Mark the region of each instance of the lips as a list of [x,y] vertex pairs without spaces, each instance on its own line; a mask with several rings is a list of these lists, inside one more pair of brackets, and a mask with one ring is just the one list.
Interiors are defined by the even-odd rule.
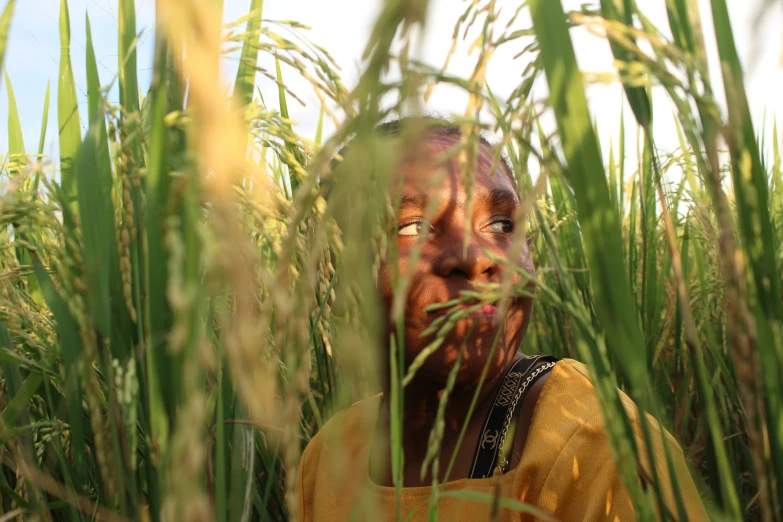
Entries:
[[472,315],[493,315],[497,312],[497,308],[495,305],[487,304]]
[[477,304],[457,304],[449,307],[441,308],[430,313],[440,316],[449,314],[453,310],[460,310],[471,311],[469,315],[472,316],[493,316],[497,311],[497,306],[490,304],[485,304],[476,309]]

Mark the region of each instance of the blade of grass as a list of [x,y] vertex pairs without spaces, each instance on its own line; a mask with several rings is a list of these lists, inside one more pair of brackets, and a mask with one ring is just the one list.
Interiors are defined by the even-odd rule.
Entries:
[[[103,252],[102,271],[106,276],[101,283],[107,285],[108,302],[104,306],[109,306],[110,318],[109,331],[103,334],[110,337],[111,342],[103,344],[104,352],[101,358],[103,375],[110,382],[115,382],[115,359],[124,366],[131,350],[127,343],[133,332],[124,303],[121,277],[119,271],[119,259],[114,224],[114,209],[111,203],[111,191],[113,182],[104,112],[105,101],[100,86],[89,17],[85,14],[86,36],[86,71],[88,90],[88,110],[91,126],[98,126],[97,160],[94,174],[98,179],[92,183],[99,186],[107,196],[108,204],[101,210],[112,214],[100,216],[96,213],[96,219],[105,219],[106,225],[101,231],[100,248]],[[112,467],[115,484],[124,484],[131,498],[136,498],[135,476],[126,469],[126,462],[131,463],[131,455],[123,452],[120,433],[132,428],[122,426],[122,409],[117,398],[117,389],[113,386],[107,390],[108,414],[108,426],[113,446],[111,454],[113,458]],[[127,499],[125,494],[120,494],[118,500],[121,512],[127,512]],[[79,180],[85,177],[86,171],[79,171],[77,175]],[[80,203],[82,218],[85,213],[85,207]],[[128,447],[128,452],[135,452],[135,447]],[[117,499],[107,499],[113,506]],[[81,184],[77,183],[81,197]]]
[[612,206],[616,208],[620,208],[618,198],[618,189],[617,168],[613,144],[610,139],[609,148],[609,162],[608,166],[610,198]]
[[[402,443],[403,437],[403,421],[404,387],[402,383],[405,368],[402,348],[398,346],[394,335],[392,335],[389,358],[391,377],[391,383],[389,403],[390,413],[390,443],[392,450],[391,464],[393,480],[396,496],[396,522],[400,522],[400,509],[403,484],[404,462],[404,456]],[[398,327],[398,332],[402,329]]]
[[[75,469],[71,462],[66,457],[63,448],[55,444],[50,444],[48,449],[54,453],[61,470],[63,478],[63,482],[70,491],[78,491],[78,487],[74,482]],[[55,396],[53,392],[54,388],[51,379],[45,378],[44,383],[44,396],[47,404],[53,405],[62,400],[66,400],[65,397]],[[84,516],[80,511],[71,506],[69,511],[70,513],[70,520],[84,522]],[[48,509],[53,509],[52,503],[48,503]]]
[[625,161],[626,157],[625,116],[625,99],[621,99],[620,123],[619,134],[619,148],[618,152],[619,168],[619,180],[618,182],[620,191],[619,198],[619,208],[621,215],[624,213],[625,205]]
[[118,71],[120,94],[120,102],[125,112],[130,114],[139,111],[139,96],[137,74],[136,27],[136,9],[134,0],[120,0],[118,14]]
[[258,35],[261,25],[263,10],[263,0],[251,0],[250,10],[250,14],[248,18],[246,32],[247,36],[242,47],[239,64],[234,86],[234,97],[241,107],[250,103],[252,100],[258,61]]
[[[607,182],[588,111],[581,78],[568,34],[563,11],[559,1],[534,0],[531,4],[533,19],[550,88],[550,97],[562,137],[563,147],[568,165],[568,180],[573,187],[585,239],[586,252],[590,265],[598,313],[610,341],[620,347],[638,347],[642,345],[642,336],[635,319],[627,315],[633,309],[624,266],[616,264],[622,259],[620,226],[617,211],[610,206]],[[621,364],[629,382],[646,382],[646,372],[631,357],[624,357]]]
[[[652,123],[652,115],[651,102],[644,87],[623,85],[632,112],[643,129],[649,129]],[[614,0],[601,0],[601,10],[604,17],[609,20],[615,20],[622,21],[628,25],[632,25],[633,12],[630,6],[629,0],[624,0],[624,8],[620,11]],[[615,58],[625,62],[632,61],[633,57],[627,49],[613,40],[610,40],[610,47]],[[630,36],[626,36],[632,44],[635,44],[635,39]]]
[[[283,81],[282,73],[279,60],[276,56],[275,60],[280,110],[281,117],[288,120],[289,114],[287,104],[287,99]],[[306,166],[306,159],[302,151],[291,143],[286,142],[285,147],[293,156],[298,165],[302,167]],[[299,183],[298,175],[292,165],[288,163],[288,171],[292,197],[296,194]],[[290,123],[283,123],[285,129],[292,130]]]
[[[651,99],[643,87],[624,84],[624,90],[637,122],[643,130],[645,139],[643,161],[643,195],[640,200],[642,205],[643,265],[644,279],[648,285],[643,288],[642,306],[644,322],[646,326],[648,338],[648,365],[652,370],[655,356],[655,340],[660,336],[659,331],[661,312],[658,308],[657,303],[662,292],[662,285],[658,287],[656,235],[658,228],[655,212],[655,184],[658,192],[670,255],[674,266],[674,280],[678,293],[679,312],[685,313],[688,340],[692,349],[696,350],[697,336],[689,305],[679,253],[676,242],[676,234],[669,212],[668,204],[663,191],[659,164],[653,138],[653,125],[651,107]],[[622,20],[627,26],[633,26],[634,4],[629,0],[624,1],[624,14],[619,14],[613,0],[602,0],[602,11],[606,19],[618,21]],[[628,50],[614,40],[610,40],[610,46],[615,59],[630,63],[634,58]],[[671,473],[671,488],[674,492],[679,516],[687,518],[683,502],[676,481],[675,473]],[[671,470],[671,456],[664,442],[668,464]],[[662,507],[662,497],[659,493],[659,501]],[[630,37],[630,42],[635,45],[634,39]]]
[[[169,66],[169,49],[162,34],[156,34],[155,63],[151,91],[151,124],[149,144],[148,173],[146,187],[145,223],[146,237],[146,283],[147,307],[145,314],[148,329],[147,336],[148,354],[147,361],[150,386],[149,406],[154,437],[158,439],[160,444],[165,444],[169,426],[175,419],[179,384],[171,360],[165,349],[165,339],[173,321],[171,308],[165,293],[168,283],[167,269],[169,256],[164,244],[163,231],[164,211],[169,195],[171,184],[167,159],[175,153],[172,147],[176,144],[164,119],[169,112],[176,109],[170,103],[169,89],[176,93],[176,84],[169,85],[174,73]],[[165,420],[157,418],[161,406],[165,415]]]
[[[30,404],[33,397],[38,391],[44,379],[43,374],[37,372],[28,374],[24,381],[19,367],[4,361],[1,365],[7,396],[11,398],[6,407],[0,415],[0,437],[5,438],[7,428],[12,427],[21,428],[16,443],[18,450],[29,457],[34,451],[34,445],[31,431],[23,428],[31,424],[30,417]],[[0,348],[10,351],[14,349],[6,321],[0,321]],[[37,497],[27,499],[31,507],[37,507]]]
[[67,303],[58,293],[49,275],[38,259],[34,259],[33,263],[36,276],[41,287],[43,295],[56,323],[61,347],[65,376],[63,393],[66,400],[70,425],[70,435],[72,448],[77,450],[73,452],[74,466],[74,479],[78,489],[87,485],[87,469],[84,449],[85,439],[84,427],[87,422],[83,415],[82,402],[82,391],[78,377],[81,358],[81,338],[78,325],[71,314]]
[[91,28],[89,16],[85,13],[86,41],[85,50],[88,105],[88,121],[90,125],[99,120],[103,120],[104,114],[103,97],[101,91],[96,59],[93,46]]
[[322,141],[323,124],[324,110],[322,106],[319,111],[319,116],[314,143],[317,149],[321,147]]
[[736,49],[725,0],[712,0],[713,16],[719,52],[722,60],[724,84],[727,99],[732,101],[729,105],[729,125],[727,129],[727,139],[732,157],[734,184],[737,199],[739,220],[744,244],[748,255],[759,299],[772,318],[781,320],[783,305],[779,299],[779,274],[774,246],[778,245],[777,238],[770,223],[767,180],[756,140],[744,85],[742,69]]
[[[19,388],[15,390],[2,412],[2,424],[0,428],[4,430],[11,426],[15,426],[17,423],[28,411],[30,401],[35,394],[37,394],[44,378],[42,374],[38,373],[31,373],[27,377],[21,384]],[[10,378],[6,374],[6,383]]]
[[[61,183],[64,196],[72,211],[76,211],[76,187],[74,167],[74,163],[82,141],[81,130],[75,84],[70,54],[70,25],[67,0],[61,0],[60,11],[60,54],[58,82],[58,113]],[[65,226],[74,226],[67,222]]]
[[645,346],[648,368],[652,369],[653,345],[658,334],[655,322],[657,309],[656,302],[658,278],[657,269],[658,264],[656,239],[657,229],[655,192],[653,184],[652,151],[648,140],[644,140],[643,151],[641,158],[642,164],[639,174],[641,179],[639,185],[641,189],[640,200],[640,216],[642,247],[642,272],[643,278],[641,310],[643,328],[647,335]]
[[90,127],[84,143],[80,148],[75,165],[76,169],[77,196],[80,212],[80,222],[84,247],[84,270],[87,286],[88,308],[98,330],[106,339],[111,337],[111,314],[110,271],[112,256],[111,249],[116,248],[114,233],[114,213],[111,196],[112,184],[112,177],[106,129],[103,113],[103,102],[97,76],[97,68],[92,50],[89,23],[88,19],[87,24],[88,37],[87,60],[88,97],[90,118]]
[[[15,95],[10,78],[6,72],[5,78],[7,90],[9,114],[8,125],[9,147],[9,164],[13,166],[13,170],[21,171],[27,168],[28,159],[26,155],[21,122],[18,111]],[[28,292],[37,302],[42,303],[42,298],[40,288],[36,279],[32,273],[25,277]],[[17,261],[20,266],[29,266],[31,263],[31,259],[26,249],[21,247],[16,247],[15,250]],[[33,182],[33,187],[37,189],[39,172],[36,172]],[[18,225],[14,224],[14,231],[17,232]]]
[[[530,4],[534,28],[539,42],[540,51],[550,90],[549,100],[554,111],[568,167],[568,179],[573,187],[593,285],[596,315],[606,334],[607,343],[618,366],[618,371],[638,404],[658,418],[657,404],[649,379],[644,358],[638,356],[643,339],[636,317],[624,264],[620,223],[617,209],[612,207],[600,152],[592,126],[585,96],[582,77],[577,65],[562,6],[559,1],[534,0]],[[623,479],[630,488],[641,519],[652,519],[652,511],[633,486],[637,478],[624,472]],[[650,460],[652,448],[649,424],[645,416],[641,416],[641,427]],[[666,511],[660,488],[655,488],[660,513]],[[617,411],[629,434],[631,430],[625,411]],[[657,472],[653,467],[653,479],[655,483]]]
[[226,434],[226,422],[227,416],[226,393],[229,388],[229,380],[222,355],[217,359],[216,380],[216,388],[217,392],[216,405],[215,464],[216,469],[215,476],[215,512],[217,520],[228,520],[228,493],[229,489],[228,476],[229,453],[230,449]]
[[[43,107],[43,111],[40,135],[39,136],[39,142],[37,152],[37,161],[42,163],[46,136],[48,125],[50,102],[50,89],[51,85],[49,81],[47,81],[47,85]],[[34,186],[35,191],[37,191],[39,183],[39,177],[40,173],[36,171],[36,176]]]
[[[26,167],[26,163],[25,148],[21,126],[14,90],[9,76],[6,71],[5,76],[5,82],[7,90],[8,106],[9,111],[7,128],[8,134],[9,157],[7,167],[10,173],[19,175]],[[26,258],[24,249],[18,246],[14,248],[16,256],[17,262],[20,267],[29,263]],[[13,226],[15,234],[18,234],[18,224],[14,223]]]
[[[229,493],[229,507],[230,519],[245,522],[249,521],[251,513],[250,509],[252,485],[255,463],[255,431],[252,426],[240,424],[234,426],[232,451],[230,457],[230,463],[231,487]],[[246,415],[240,402],[236,403],[235,410],[235,418],[244,419]]]
[[8,120],[8,140],[9,154],[15,157],[12,160],[24,164],[24,159],[25,149],[20,119],[19,115],[14,92],[9,75],[5,72],[5,80],[7,91],[9,115]]
[[10,26],[15,6],[16,0],[9,0],[0,18],[0,71],[3,70],[5,51],[7,46],[8,37],[10,30]]
[[[136,176],[137,179],[124,181],[125,185],[123,189],[130,192],[130,200],[133,210],[130,220],[134,223],[124,223],[125,227],[137,231],[143,229],[142,200],[141,189],[146,179],[138,174],[133,167],[141,167],[144,161],[140,136],[141,115],[137,73],[137,58],[136,9],[134,0],[120,0],[118,16],[118,71],[120,98],[123,113],[120,121],[122,146],[130,149],[124,151],[123,166],[125,176]],[[143,316],[141,294],[144,287],[143,254],[144,246],[142,241],[133,241],[129,244],[132,280],[131,291],[137,330],[131,338],[138,339],[143,337]],[[131,213],[129,209],[124,216],[126,221]]]
[[[752,386],[745,405],[749,412],[752,429],[757,432],[750,442],[755,446],[754,462],[761,492],[762,513],[769,520],[783,505],[783,481],[776,480],[768,466],[764,448],[769,443],[772,460],[777,470],[783,470],[783,434],[780,429],[783,422],[783,411],[780,401],[770,399],[783,395],[782,381],[783,341],[778,332],[783,319],[783,305],[780,298],[780,268],[778,262],[779,240],[770,220],[767,179],[756,140],[744,84],[742,68],[736,48],[732,29],[725,0],[711,0],[712,14],[719,55],[721,59],[724,88],[728,105],[728,126],[724,128],[724,137],[728,144],[732,162],[732,174],[742,241],[748,261],[757,303],[753,312],[756,322],[756,344],[750,350],[757,350],[763,383],[763,393]],[[764,420],[774,429],[768,432]],[[767,434],[768,443],[759,439]],[[771,493],[776,484],[777,494]]]

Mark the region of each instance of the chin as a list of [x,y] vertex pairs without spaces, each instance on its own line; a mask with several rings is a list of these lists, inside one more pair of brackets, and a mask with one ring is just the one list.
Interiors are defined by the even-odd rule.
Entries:
[[[497,336],[498,327],[483,328],[479,325],[461,327],[459,322],[447,337],[442,345],[433,353],[428,358],[417,372],[414,381],[420,384],[441,389],[446,386],[449,375],[457,361],[460,351],[463,350],[462,359],[455,383],[459,387],[478,384],[485,366],[489,364],[486,380],[492,380],[500,374],[516,352],[516,346],[510,350],[502,334]],[[406,340],[406,362],[409,366],[415,359],[435,339],[434,338]]]

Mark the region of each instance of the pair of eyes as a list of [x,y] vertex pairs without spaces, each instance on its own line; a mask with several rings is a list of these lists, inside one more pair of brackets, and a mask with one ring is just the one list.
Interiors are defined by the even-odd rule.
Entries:
[[[511,234],[514,229],[514,221],[508,218],[501,218],[493,221],[484,227],[485,230],[493,234],[506,235]],[[397,232],[399,236],[418,236],[422,234],[422,230],[426,225],[432,233],[433,229],[432,225],[427,223],[423,220],[417,220],[401,225]]]

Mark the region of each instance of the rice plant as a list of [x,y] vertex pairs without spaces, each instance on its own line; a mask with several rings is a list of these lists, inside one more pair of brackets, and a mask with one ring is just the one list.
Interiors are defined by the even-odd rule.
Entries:
[[[455,44],[470,33],[477,66],[468,79],[418,61],[414,50],[426,22],[427,1],[385,0],[365,50],[362,75],[352,91],[342,84],[338,65],[298,22],[265,20],[262,0],[252,0],[243,19],[222,23],[220,2],[157,0],[153,82],[147,94],[139,91],[134,0],[119,0],[118,73],[110,85],[100,85],[88,21],[86,39],[88,111],[77,104],[67,0],[60,0],[61,55],[56,100],[58,127],[48,129],[48,92],[37,150],[24,143],[12,82],[6,75],[9,149],[2,164],[0,251],[0,520],[299,520],[295,478],[303,448],[335,412],[380,390],[382,345],[397,342],[379,334],[383,320],[375,289],[378,264],[397,255],[385,232],[396,207],[384,189],[398,153],[374,131],[380,121],[416,113],[434,85],[451,84],[468,93],[468,104],[450,116],[462,132],[457,151],[470,195],[481,133],[495,136],[496,162],[505,154],[513,167],[523,208],[516,246],[528,239],[534,263],[535,313],[521,350],[587,362],[609,427],[609,438],[640,520],[687,519],[674,477],[653,476],[643,485],[634,469],[649,456],[636,444],[617,386],[662,424],[682,445],[708,512],[717,520],[781,520],[783,516],[783,389],[783,310],[780,263],[783,205],[780,138],[754,130],[725,0],[712,0],[710,7],[721,61],[722,86],[711,85],[697,1],[667,0],[668,29],[654,27],[633,2],[608,0],[568,13],[557,0],[522,1],[510,21],[500,21],[494,0],[466,2],[454,32]],[[615,59],[612,81],[621,83],[639,130],[639,144],[629,143],[621,120],[618,143],[599,143],[584,92],[591,79],[578,69],[569,30],[580,25],[608,39]],[[299,136],[287,108],[301,99],[282,70],[305,79],[322,105],[312,109],[335,124],[334,135]],[[496,97],[486,79],[487,65],[499,48],[512,48],[530,61],[517,87],[506,100]],[[657,149],[650,89],[663,87],[675,111],[680,148],[670,154]],[[523,502],[449,491],[436,479],[430,501],[420,511],[436,521],[438,498],[450,495],[499,506],[508,520],[541,513]],[[392,403],[397,405],[415,368],[391,357]],[[228,94],[220,80],[220,60],[239,55],[240,65]],[[16,2],[8,0],[0,20],[0,69]],[[398,273],[392,320],[399,321],[409,274]],[[276,84],[278,100],[261,99],[255,82]],[[507,282],[486,290],[498,300],[520,290]],[[396,451],[393,474],[398,493],[402,487],[401,455]],[[60,157],[45,155],[44,142],[55,133]],[[674,512],[663,509],[665,489],[675,486]],[[432,431],[427,462],[438,458],[439,437]],[[275,71],[257,67],[262,53],[275,57]],[[545,99],[531,96],[535,81],[549,85]],[[647,446],[658,444],[648,423],[641,422]],[[640,152],[635,170],[624,161],[635,145]],[[728,114],[716,103],[718,89],[725,90]],[[118,86],[120,104],[109,104],[107,91]],[[449,317],[437,326],[440,337],[454,324]],[[418,135],[405,132],[401,141],[412,147]],[[392,440],[405,428],[393,417]]]

